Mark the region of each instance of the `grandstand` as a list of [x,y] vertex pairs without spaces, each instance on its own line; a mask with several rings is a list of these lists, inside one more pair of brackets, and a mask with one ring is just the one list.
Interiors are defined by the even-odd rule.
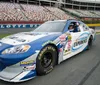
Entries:
[[57,19],[55,20],[60,19],[65,19],[72,18],[72,17],[68,15],[63,11],[55,7],[48,7],[44,6],[32,5],[23,4],[11,3],[6,3],[2,2],[1,4],[0,2],[0,12],[1,10],[0,15],[0,20],[3,21],[43,21],[52,20]]
[[100,11],[96,11],[95,9],[95,11],[91,10],[79,10],[75,9],[77,10],[73,9],[69,9],[65,8],[65,10],[71,13],[75,14],[79,17],[83,17],[87,18],[85,17],[92,18],[100,18]]
[[83,20],[90,20],[88,21],[93,20],[91,21],[95,20],[97,21],[99,20],[100,22],[100,1],[95,2],[97,1],[96,0],[94,1],[89,2],[89,0],[83,0],[85,1],[81,0],[1,0],[0,5],[0,21],[31,21],[35,22],[40,21],[44,22],[50,20],[67,19],[71,19],[75,18]]

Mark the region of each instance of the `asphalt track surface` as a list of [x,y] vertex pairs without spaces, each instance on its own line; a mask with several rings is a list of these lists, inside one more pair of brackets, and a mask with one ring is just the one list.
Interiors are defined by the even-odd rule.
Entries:
[[96,40],[95,40],[91,49],[80,53],[76,55],[71,58],[66,60],[60,64],[56,66],[52,72],[44,76],[39,76],[31,80],[25,82],[19,83],[10,83],[0,80],[0,85],[100,85],[100,35],[96,35]]

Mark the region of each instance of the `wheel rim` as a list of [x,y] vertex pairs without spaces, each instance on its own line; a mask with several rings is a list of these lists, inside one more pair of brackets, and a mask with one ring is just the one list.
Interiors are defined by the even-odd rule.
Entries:
[[50,66],[52,64],[53,56],[52,58],[52,53],[48,52],[46,52],[45,54],[44,52],[43,58],[42,56],[41,63],[42,67],[46,68]]

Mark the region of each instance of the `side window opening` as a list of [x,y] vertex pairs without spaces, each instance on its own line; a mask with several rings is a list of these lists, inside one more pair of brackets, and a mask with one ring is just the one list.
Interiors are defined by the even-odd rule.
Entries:
[[68,28],[68,31],[71,32],[75,33],[76,32],[80,32],[80,28],[79,27],[80,23],[78,22],[71,22]]

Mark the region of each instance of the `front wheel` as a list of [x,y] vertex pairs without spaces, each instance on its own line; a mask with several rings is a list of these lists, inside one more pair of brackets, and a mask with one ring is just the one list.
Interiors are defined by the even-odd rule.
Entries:
[[48,73],[51,72],[56,64],[57,56],[57,52],[55,48],[53,46],[49,45],[45,47],[40,51],[40,52],[36,60],[36,70],[38,75],[43,75]]

